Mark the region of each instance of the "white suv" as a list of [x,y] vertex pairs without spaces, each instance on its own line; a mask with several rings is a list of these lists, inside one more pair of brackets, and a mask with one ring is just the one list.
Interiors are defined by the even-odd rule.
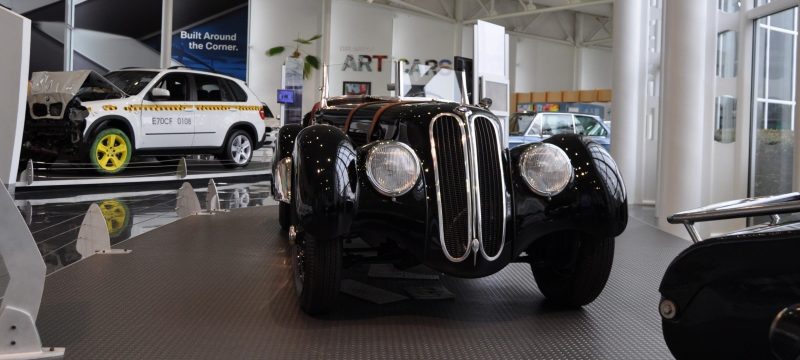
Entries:
[[27,153],[29,158],[44,157],[52,159],[60,155],[67,155],[77,160],[87,159],[101,173],[117,173],[125,169],[133,155],[156,155],[213,154],[229,167],[243,167],[249,163],[255,150],[263,145],[265,134],[265,106],[242,81],[224,75],[178,68],[160,70],[142,69],[124,69],[101,76],[91,71],[53,72],[33,73],[28,101],[28,115],[23,143],[23,153]]

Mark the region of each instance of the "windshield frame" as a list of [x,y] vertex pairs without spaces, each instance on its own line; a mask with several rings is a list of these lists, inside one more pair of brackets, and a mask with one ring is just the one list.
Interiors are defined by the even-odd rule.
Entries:
[[[521,112],[517,113],[513,113],[509,119],[509,136],[526,136],[532,125],[535,121],[536,117],[539,114],[532,112]],[[530,117],[531,119],[524,128],[524,129],[519,126],[519,121],[518,119],[523,117]],[[512,132],[510,127],[513,119],[517,119],[517,125],[519,132]]]
[[[143,92],[153,81],[157,79],[160,72],[152,70],[138,70],[120,70],[109,72],[104,76],[108,81],[122,90],[125,94],[132,95],[137,95]],[[125,86],[125,84],[119,84],[113,80],[113,76],[120,74],[127,74],[126,80],[129,82],[134,79],[133,74],[139,73],[139,80],[149,74],[153,75],[148,81],[142,84],[137,83],[134,85]]]

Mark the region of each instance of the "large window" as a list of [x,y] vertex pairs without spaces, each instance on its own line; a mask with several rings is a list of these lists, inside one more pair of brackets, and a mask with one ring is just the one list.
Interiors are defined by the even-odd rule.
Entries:
[[[792,188],[793,172],[795,117],[795,89],[797,18],[797,7],[758,19],[754,23],[754,54],[752,122],[753,132],[751,178],[751,193],[756,196],[790,192]],[[760,5],[769,1],[759,0],[755,4]]]

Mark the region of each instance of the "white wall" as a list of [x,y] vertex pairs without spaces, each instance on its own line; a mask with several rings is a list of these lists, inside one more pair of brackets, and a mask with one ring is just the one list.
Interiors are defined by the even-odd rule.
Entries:
[[0,79],[4,79],[0,89],[0,142],[0,176],[3,184],[12,184],[16,182],[16,175],[21,146],[22,133],[24,122],[24,109],[27,93],[27,76],[29,65],[31,25],[30,20],[0,7],[0,44],[3,44],[3,50],[0,54]]
[[574,84],[574,72],[573,65],[576,48],[572,46],[534,39],[518,37],[512,37],[510,41],[516,41],[516,79],[514,92],[552,91],[572,89]]
[[578,90],[597,89],[610,89],[612,86],[612,64],[613,58],[611,50],[590,48],[578,48],[576,54],[579,58],[579,71],[577,80]]
[[[343,81],[368,81],[372,83],[372,94],[387,95],[386,85],[392,81],[391,57],[422,60],[437,59],[452,59],[456,27],[445,21],[355,0],[330,0],[331,13],[330,26],[330,90],[331,95],[341,95]],[[318,0],[251,0],[250,46],[248,76],[250,88],[277,113],[276,91],[280,86],[282,57],[268,57],[263,54],[268,48],[282,44],[289,45],[296,36],[310,36],[322,32],[323,3]],[[523,92],[573,89],[577,83],[581,89],[611,88],[611,52],[603,49],[583,48],[538,39],[511,37],[511,48],[517,48],[512,91]],[[372,63],[372,71],[341,70],[347,54],[357,55],[389,55],[383,62],[382,71],[378,73],[376,59]],[[316,90],[320,83],[320,73],[315,71],[315,76],[305,82],[303,109],[310,109],[319,96]],[[472,57],[472,26],[464,26],[462,36],[462,55]],[[321,55],[322,41],[304,49],[315,55]],[[576,67],[576,56],[580,60]]]
[[[276,100],[276,92],[281,86],[281,68],[286,56],[267,57],[265,53],[267,49],[281,45],[289,46],[298,35],[306,38],[321,33],[322,2],[318,0],[251,0],[250,8],[251,18],[249,38],[248,73],[249,86],[256,93],[258,97],[268,105],[273,112],[277,114],[279,107]],[[319,94],[317,90],[320,82],[320,71],[316,71],[312,77],[304,82],[303,104],[302,108],[310,110],[314,102],[319,101]],[[319,41],[310,46],[304,46],[303,50],[313,55],[320,56],[321,42]]]
[[[365,3],[348,0],[333,0],[331,12],[331,41],[330,46],[331,60],[330,79],[329,83],[331,96],[342,95],[343,81],[371,82],[372,95],[388,95],[387,86],[391,79],[391,68],[393,21],[394,13],[386,8]],[[362,66],[359,72],[350,68],[343,70],[343,65],[348,55],[353,55],[357,68],[360,55],[373,56],[388,56],[382,62],[381,71],[378,71],[378,59],[373,59],[370,66]]]
[[407,59],[411,61],[418,59],[423,63],[432,59],[438,61],[445,59],[452,62],[453,56],[454,26],[450,23],[427,17],[403,13],[396,13],[394,17],[393,28],[392,53],[394,57]]

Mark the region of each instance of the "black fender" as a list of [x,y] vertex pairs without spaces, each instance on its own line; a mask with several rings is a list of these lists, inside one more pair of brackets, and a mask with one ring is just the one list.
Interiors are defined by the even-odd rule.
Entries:
[[293,148],[296,140],[298,133],[304,128],[298,124],[288,124],[281,127],[278,132],[273,155],[273,164],[276,164],[280,160],[286,157],[292,156]]
[[357,153],[348,137],[338,128],[328,125],[312,125],[301,130],[297,135],[293,160],[293,185],[292,200],[295,204],[297,222],[303,230],[318,239],[337,239],[349,233],[356,211],[357,172],[356,167]]
[[770,330],[776,315],[784,308],[800,301],[800,263],[797,258],[800,253],[800,233],[797,222],[768,228],[757,227],[751,232],[742,232],[731,235],[703,240],[683,250],[668,266],[659,288],[663,300],[657,310],[661,312],[663,336],[670,350],[677,359],[773,359],[773,351],[780,350],[770,346]]
[[[288,124],[281,127],[278,132],[273,153],[273,157],[271,166],[272,168],[272,174],[275,174],[277,164],[280,160],[291,156],[294,148],[295,140],[297,138],[297,134],[302,130],[302,126],[295,124]],[[275,195],[274,180],[271,185],[272,189],[272,193]]]
[[88,152],[89,148],[94,140],[94,136],[101,131],[111,126],[118,127],[127,134],[132,143],[131,145],[135,151],[136,137],[134,130],[129,120],[124,117],[117,115],[107,115],[102,117],[101,117],[91,123],[84,133],[84,138],[82,150],[84,153]]
[[525,251],[532,242],[548,234],[563,230],[578,229],[603,237],[616,237],[626,229],[628,217],[627,196],[624,184],[615,162],[604,148],[589,138],[571,134],[553,136],[543,141],[560,147],[569,156],[574,172],[574,180],[565,190],[549,199],[532,192],[522,178],[518,166],[522,153],[529,148],[538,144],[530,144],[516,147],[510,150],[516,234],[516,254]]

